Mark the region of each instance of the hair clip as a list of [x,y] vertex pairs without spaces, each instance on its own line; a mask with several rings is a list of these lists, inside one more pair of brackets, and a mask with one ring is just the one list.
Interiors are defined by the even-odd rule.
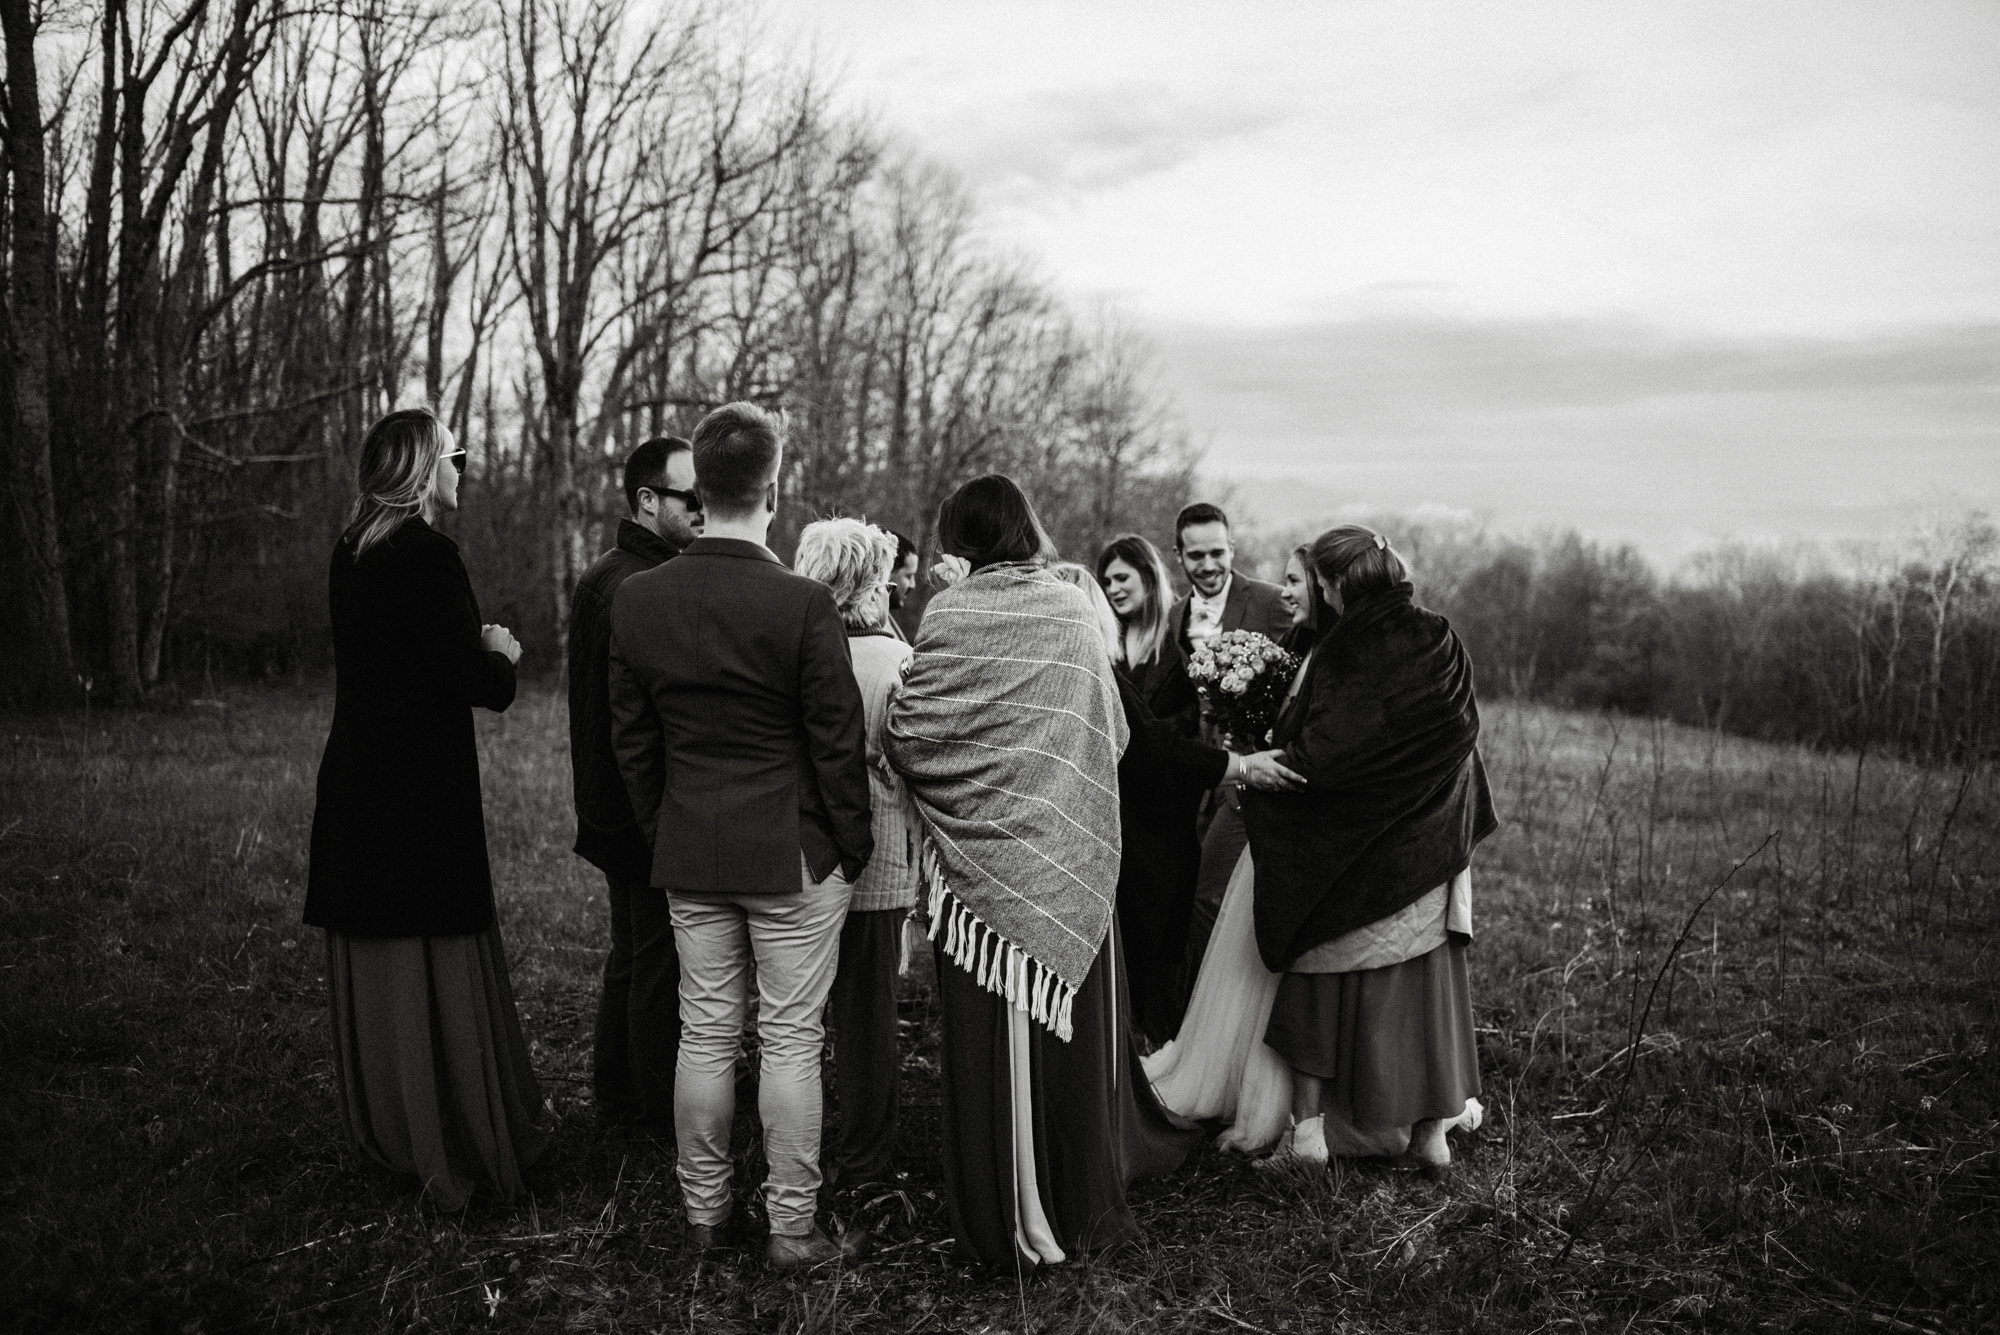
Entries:
[[1386,539],[1379,533],[1374,536],[1374,543],[1375,547],[1378,551],[1385,550],[1387,545]]

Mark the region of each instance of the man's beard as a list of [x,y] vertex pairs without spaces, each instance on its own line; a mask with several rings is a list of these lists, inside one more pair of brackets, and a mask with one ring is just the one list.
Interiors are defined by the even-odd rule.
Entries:
[[666,539],[680,546],[685,546],[699,536],[690,516],[662,513],[660,517],[660,526]]

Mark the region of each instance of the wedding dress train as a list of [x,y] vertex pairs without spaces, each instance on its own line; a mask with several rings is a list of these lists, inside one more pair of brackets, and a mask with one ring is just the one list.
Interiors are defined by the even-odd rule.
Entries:
[[[1255,940],[1253,859],[1246,848],[1231,875],[1178,1037],[1142,1061],[1144,1069],[1164,1107],[1189,1121],[1226,1120],[1229,1126],[1216,1138],[1218,1147],[1248,1153],[1271,1148],[1289,1127],[1292,1092],[1291,1067],[1262,1040],[1282,975],[1265,969]],[[1410,1127],[1364,1133],[1330,1109],[1324,1114],[1328,1153],[1341,1158],[1402,1155],[1410,1144]],[[1480,1101],[1471,1098],[1458,1116],[1444,1122],[1445,1129],[1476,1129],[1484,1118]]]

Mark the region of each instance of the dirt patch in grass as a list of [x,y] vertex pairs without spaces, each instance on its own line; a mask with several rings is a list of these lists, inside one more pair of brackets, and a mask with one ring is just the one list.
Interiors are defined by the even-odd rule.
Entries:
[[[522,1017],[560,1130],[524,1204],[443,1215],[405,1189],[367,1176],[341,1141],[328,1066],[321,938],[298,923],[314,774],[328,714],[323,694],[247,693],[185,712],[0,719],[0,1244],[7,1282],[0,1321],[18,1329],[144,1331],[453,1329],[899,1331],[1971,1330],[2000,1321],[1995,957],[2000,797],[1992,770],[1944,771],[1773,746],[1641,722],[1502,705],[1490,711],[1486,749],[1506,824],[1477,862],[1473,978],[1488,1118],[1442,1184],[1378,1162],[1274,1180],[1213,1149],[1135,1194],[1147,1244],[1024,1279],[953,1266],[937,1174],[936,1021],[922,969],[904,989],[907,1191],[860,1204],[883,1228],[878,1255],[850,1272],[780,1280],[751,1251],[699,1262],[684,1255],[670,1148],[601,1131],[588,1107],[588,1044],[605,928],[602,881],[573,855],[561,701],[536,691],[481,727],[490,839]],[[746,1117],[740,1187],[762,1164]]]

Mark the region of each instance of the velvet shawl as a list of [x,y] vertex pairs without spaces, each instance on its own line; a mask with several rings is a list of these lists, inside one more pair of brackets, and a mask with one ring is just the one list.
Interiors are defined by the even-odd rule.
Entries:
[[1408,583],[1353,603],[1323,637],[1306,669],[1307,677],[1273,732],[1286,764],[1306,777],[1309,787],[1297,793],[1244,792],[1241,805],[1256,869],[1256,928],[1260,955],[1272,971],[1284,971],[1303,951],[1399,911],[1468,865],[1473,847],[1498,826],[1477,745],[1479,726],[1472,663],[1445,618],[1414,605]]

